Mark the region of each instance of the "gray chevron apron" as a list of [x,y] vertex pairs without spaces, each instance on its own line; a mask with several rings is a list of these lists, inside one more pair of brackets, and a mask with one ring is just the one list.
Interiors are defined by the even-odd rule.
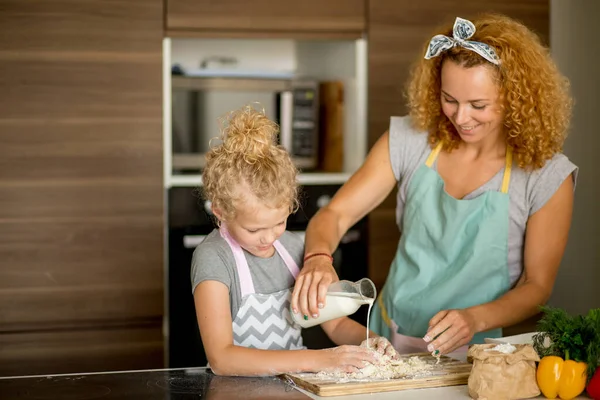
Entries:
[[[370,328],[377,333],[388,338],[400,353],[427,351],[427,343],[422,339],[426,334],[430,319],[439,311],[449,309],[461,309],[495,300],[509,290],[508,253],[509,197],[508,192],[512,163],[512,152],[508,147],[501,191],[488,191],[473,199],[459,200],[447,194],[444,188],[444,182],[438,173],[431,168],[441,149],[441,143],[430,154],[425,164],[420,166],[409,183],[400,242],[386,282],[371,314]],[[499,337],[502,333],[501,328],[492,331],[476,333],[471,343],[483,343],[484,337]]]
[[[232,323],[234,344],[240,346],[251,348],[277,350],[288,350],[305,349],[301,334],[301,327],[292,320],[289,309],[292,291],[292,287],[275,293],[265,294],[256,293],[247,261],[243,251],[239,245],[229,234],[225,228],[221,226],[220,233],[230,247],[233,253],[240,282],[242,303]],[[289,253],[277,239],[274,243],[275,249],[286,265],[292,275],[296,278],[299,272],[299,268]]]

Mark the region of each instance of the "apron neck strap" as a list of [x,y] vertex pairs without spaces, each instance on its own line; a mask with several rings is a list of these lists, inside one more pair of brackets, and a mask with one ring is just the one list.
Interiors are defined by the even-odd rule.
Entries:
[[431,168],[443,146],[443,143],[440,141],[436,146],[430,153],[426,161],[426,163],[427,167]]
[[503,180],[502,185],[501,192],[505,194],[508,193],[509,186],[512,167],[512,161],[513,157],[512,148],[511,146],[507,146],[506,153],[506,162]]
[[[249,267],[244,253],[242,248],[228,232],[225,224],[222,224],[219,229],[219,233],[229,246],[232,251],[236,265],[240,282],[241,294],[242,298],[249,294],[255,294],[255,289]],[[276,251],[283,260],[288,269],[295,279],[299,273],[299,267],[285,247],[281,243],[278,239],[273,244]]]
[[[508,193],[509,186],[512,167],[512,161],[513,155],[511,146],[507,146],[506,152],[506,156],[505,161],[506,161],[503,179],[502,183],[501,192],[505,194]],[[443,146],[443,142],[439,142],[436,146],[430,153],[426,161],[427,167],[431,168],[431,167],[437,158]]]

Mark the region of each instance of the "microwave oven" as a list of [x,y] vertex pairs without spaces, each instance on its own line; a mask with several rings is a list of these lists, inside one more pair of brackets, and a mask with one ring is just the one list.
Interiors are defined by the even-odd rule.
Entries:
[[303,170],[311,170],[318,167],[319,125],[319,82],[311,79],[283,78],[266,78],[197,76],[172,75],[171,83],[172,121],[172,159],[173,173],[193,173],[203,169],[205,162],[205,155],[209,149],[211,139],[218,137],[221,129],[220,121],[231,111],[250,104],[259,109],[263,109],[268,117],[277,123],[280,129],[278,141],[289,153],[296,166]]

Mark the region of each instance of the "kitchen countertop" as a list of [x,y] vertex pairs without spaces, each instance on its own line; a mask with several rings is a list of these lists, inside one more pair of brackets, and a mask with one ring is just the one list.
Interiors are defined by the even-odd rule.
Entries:
[[[207,368],[182,368],[170,369],[74,374],[30,376],[26,377],[0,377],[0,399],[59,399],[63,400],[80,399],[137,399],[184,400],[191,399],[232,400],[236,399],[253,400],[298,400],[321,399],[344,400],[447,399],[469,399],[467,385],[364,394],[324,397],[317,396],[298,388],[276,377],[224,377],[216,376]],[[448,355],[458,359],[464,359],[466,354],[454,353]],[[577,399],[590,399],[584,395]]]
[[10,377],[0,378],[0,399],[58,399],[62,400],[87,399],[107,399],[180,400],[195,399],[226,400],[242,399],[246,400],[310,400],[309,396],[305,395],[277,377],[224,377],[216,376],[206,368],[186,368],[176,369],[132,371],[21,377]]

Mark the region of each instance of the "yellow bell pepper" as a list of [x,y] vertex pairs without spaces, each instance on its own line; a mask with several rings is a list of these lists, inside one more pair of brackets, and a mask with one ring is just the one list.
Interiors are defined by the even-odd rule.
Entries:
[[565,360],[556,356],[546,356],[541,359],[537,369],[536,375],[538,386],[545,397],[551,399],[558,397],[563,400],[569,400],[574,398],[581,394],[585,388],[587,377],[586,371],[587,369],[587,364],[583,362],[579,362],[571,360]]

